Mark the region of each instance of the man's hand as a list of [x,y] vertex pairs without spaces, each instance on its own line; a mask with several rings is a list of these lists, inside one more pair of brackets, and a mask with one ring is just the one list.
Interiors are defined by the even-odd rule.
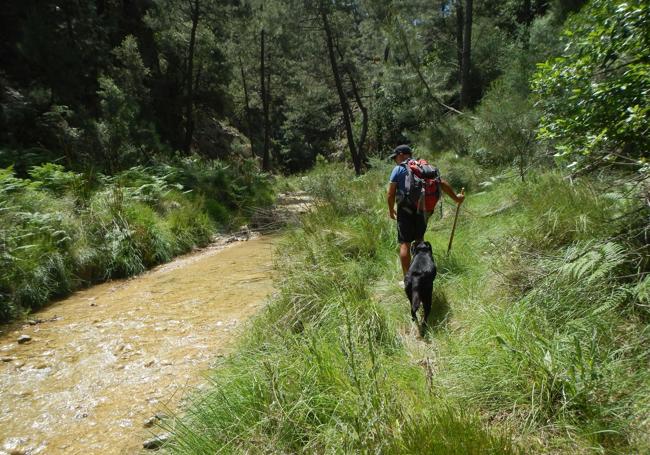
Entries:
[[440,182],[441,187],[444,192],[455,201],[458,205],[462,204],[465,198],[465,194],[464,193],[465,189],[463,187],[460,193],[455,193],[454,189],[450,186],[448,182],[443,179]]
[[389,215],[391,219],[396,220],[396,214],[394,209],[390,209],[389,211]]

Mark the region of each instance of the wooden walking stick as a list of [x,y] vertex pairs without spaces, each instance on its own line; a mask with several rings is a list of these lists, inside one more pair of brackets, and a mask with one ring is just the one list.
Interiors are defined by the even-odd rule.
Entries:
[[[457,223],[460,208],[461,204],[458,204],[456,210],[455,217],[452,229],[450,238],[446,255],[448,256],[451,250],[454,235]],[[464,195],[465,188],[463,187],[461,190],[461,194]]]

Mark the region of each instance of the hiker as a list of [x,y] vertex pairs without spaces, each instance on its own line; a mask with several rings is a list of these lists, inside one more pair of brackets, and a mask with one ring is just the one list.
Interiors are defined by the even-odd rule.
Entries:
[[[423,240],[429,218],[433,212],[433,208],[429,211],[415,209],[409,206],[406,191],[406,180],[409,173],[406,166],[412,155],[412,149],[407,145],[399,145],[390,154],[388,158],[393,159],[396,165],[393,169],[390,176],[387,197],[390,218],[397,220],[398,241],[400,245],[399,257],[404,275],[407,273],[411,259],[410,247],[412,242],[418,242]],[[450,196],[457,204],[461,204],[465,197],[462,193],[457,194],[451,186],[444,180],[437,177],[436,181],[440,189]],[[397,200],[397,209],[394,207]]]

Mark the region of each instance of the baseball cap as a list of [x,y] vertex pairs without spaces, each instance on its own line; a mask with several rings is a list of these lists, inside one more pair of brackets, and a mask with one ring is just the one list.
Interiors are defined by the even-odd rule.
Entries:
[[411,148],[407,145],[403,144],[398,146],[389,154],[388,159],[392,159],[400,153],[404,153],[411,154],[412,152]]

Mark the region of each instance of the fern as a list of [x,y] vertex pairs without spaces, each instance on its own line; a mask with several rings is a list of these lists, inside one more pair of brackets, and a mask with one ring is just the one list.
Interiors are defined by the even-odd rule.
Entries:
[[636,284],[632,290],[633,295],[636,300],[643,306],[650,306],[650,275],[647,275]]
[[565,262],[559,269],[559,277],[582,283],[591,284],[601,281],[611,275],[611,272],[623,264],[626,260],[627,256],[625,248],[621,245],[612,242],[608,242],[603,244],[601,243],[574,246],[569,248],[565,256]]

